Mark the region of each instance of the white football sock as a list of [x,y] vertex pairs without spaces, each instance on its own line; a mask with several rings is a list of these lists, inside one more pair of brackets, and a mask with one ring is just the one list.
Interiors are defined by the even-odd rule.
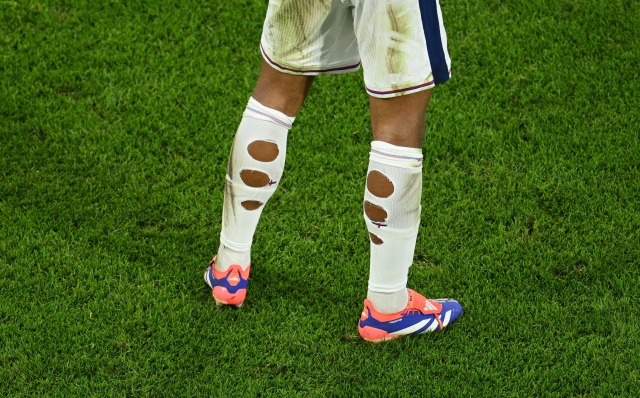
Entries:
[[420,220],[420,203],[422,184],[422,151],[418,148],[399,147],[380,141],[373,141],[371,146],[370,161],[367,176],[367,187],[365,191],[364,216],[371,239],[370,273],[367,296],[377,310],[384,313],[392,313],[402,310],[407,305],[407,294],[406,287],[409,267],[412,263]]
[[382,313],[388,314],[398,312],[406,307],[408,300],[408,294],[406,288],[404,289],[391,293],[368,290],[367,297],[372,303],[376,310]]
[[286,152],[287,134],[293,123],[295,118],[273,109],[264,106],[251,97],[236,133],[228,164],[225,187],[222,229],[216,267],[219,271],[224,271],[234,264],[239,264],[244,270],[249,266],[252,241],[262,210],[280,182],[284,168]]

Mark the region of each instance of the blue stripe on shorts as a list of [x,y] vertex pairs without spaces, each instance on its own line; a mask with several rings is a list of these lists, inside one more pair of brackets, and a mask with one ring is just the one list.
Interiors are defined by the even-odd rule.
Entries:
[[427,50],[430,62],[435,85],[448,81],[450,76],[446,60],[442,39],[440,32],[440,25],[438,17],[438,9],[437,0],[419,0],[419,6],[421,14],[422,23],[427,45]]

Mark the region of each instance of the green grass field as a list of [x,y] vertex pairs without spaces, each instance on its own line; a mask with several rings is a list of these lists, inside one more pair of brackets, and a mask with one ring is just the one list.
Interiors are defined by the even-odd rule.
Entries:
[[409,285],[431,297],[456,297],[465,306],[465,314],[445,332],[376,345],[359,340],[356,324],[366,292],[369,242],[361,210],[371,131],[362,74],[319,77],[290,135],[285,179],[265,211],[254,242],[252,279],[247,300],[242,310],[216,309],[201,275],[218,244],[226,163],[233,136],[257,76],[260,59],[258,44],[267,1],[18,0],[0,2],[0,396],[256,396],[559,397],[640,396],[640,2],[633,0],[441,0],[453,63],[453,79],[435,90],[426,134],[422,222]]

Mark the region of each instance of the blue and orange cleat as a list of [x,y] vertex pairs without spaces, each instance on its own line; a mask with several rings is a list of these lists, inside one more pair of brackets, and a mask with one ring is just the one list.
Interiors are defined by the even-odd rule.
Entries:
[[406,308],[393,314],[383,314],[376,311],[371,302],[365,298],[363,311],[359,323],[359,333],[363,339],[373,342],[379,342],[398,338],[402,336],[442,330],[446,326],[457,319],[461,315],[463,310],[461,306],[456,300],[448,299],[429,300],[411,289],[407,289],[409,298]]
[[216,257],[214,257],[209,264],[209,266],[204,274],[205,283],[212,289],[212,293],[217,306],[230,305],[237,307],[241,307],[245,299],[250,270],[250,264],[245,271],[240,265],[233,265],[227,270],[223,272],[216,270],[215,265]]

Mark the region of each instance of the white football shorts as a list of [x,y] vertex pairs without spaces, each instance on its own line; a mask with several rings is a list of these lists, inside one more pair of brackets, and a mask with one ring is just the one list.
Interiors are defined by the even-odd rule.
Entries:
[[447,49],[447,41],[438,0],[270,0],[261,38],[261,48],[264,59],[274,68],[285,73],[301,75],[335,74],[357,71],[363,63],[366,90],[371,96],[383,98],[399,96],[431,88],[449,79],[451,62]]

